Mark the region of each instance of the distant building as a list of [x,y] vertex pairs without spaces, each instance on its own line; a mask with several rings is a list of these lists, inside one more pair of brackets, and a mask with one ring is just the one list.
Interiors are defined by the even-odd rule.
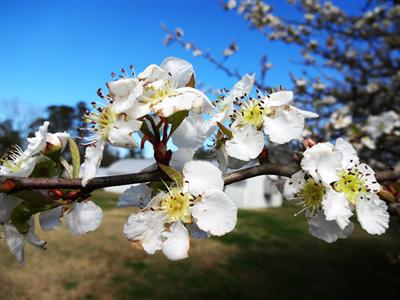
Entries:
[[[226,186],[226,193],[235,201],[239,208],[248,208],[246,209],[256,208],[277,207],[282,205],[282,196],[271,179],[267,176],[258,176]],[[122,159],[105,168],[103,167],[98,170],[97,176],[102,176],[119,175],[139,172],[153,164],[154,164],[154,160],[146,159]],[[120,194],[130,186],[126,185],[124,186],[120,186],[108,187],[104,189],[105,191]]]

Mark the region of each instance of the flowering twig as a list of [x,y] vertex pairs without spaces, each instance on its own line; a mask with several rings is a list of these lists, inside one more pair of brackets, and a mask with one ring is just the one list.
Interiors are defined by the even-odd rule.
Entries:
[[[158,170],[154,170],[145,172],[101,177],[97,177],[90,180],[84,188],[80,179],[52,178],[24,178],[0,176],[0,192],[12,193],[23,190],[42,189],[82,189],[86,192],[90,192],[96,189],[107,187],[131,184],[155,181],[159,180],[163,177],[163,173]],[[250,178],[262,175],[276,175],[289,177],[300,169],[295,166],[286,166],[269,163],[264,163],[259,165],[243,169],[229,173],[224,176],[224,183],[227,185]],[[394,180],[400,177],[400,168],[392,171],[383,171],[376,174],[377,181],[385,181]]]

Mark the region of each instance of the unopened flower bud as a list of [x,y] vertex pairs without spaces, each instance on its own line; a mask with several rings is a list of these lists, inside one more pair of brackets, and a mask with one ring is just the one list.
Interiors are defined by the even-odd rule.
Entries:
[[46,155],[59,151],[62,152],[65,148],[67,144],[69,136],[69,134],[65,132],[63,133],[57,133],[53,134],[51,133],[47,133],[46,140],[46,144],[42,152]]

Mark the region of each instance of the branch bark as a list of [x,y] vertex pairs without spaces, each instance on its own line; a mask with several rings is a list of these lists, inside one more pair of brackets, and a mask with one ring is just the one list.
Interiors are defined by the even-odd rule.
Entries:
[[[0,176],[0,192],[7,193],[12,193],[23,190],[46,189],[80,189],[87,193],[100,188],[131,184],[158,181],[166,176],[159,170],[130,174],[102,177],[98,177],[91,179],[85,187],[83,187],[80,179],[52,178],[24,178]],[[225,185],[227,185],[250,178],[262,175],[276,175],[289,177],[300,169],[296,166],[287,166],[268,163],[264,163],[259,165],[243,169],[229,173],[224,176]],[[376,175],[377,180],[381,182],[385,181],[396,180],[400,177],[400,169],[395,170],[379,172]]]

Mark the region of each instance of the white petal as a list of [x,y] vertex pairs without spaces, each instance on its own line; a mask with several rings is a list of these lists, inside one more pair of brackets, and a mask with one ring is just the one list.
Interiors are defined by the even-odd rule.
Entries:
[[158,211],[154,211],[148,210],[133,214],[129,217],[128,221],[124,226],[124,233],[128,239],[132,242],[139,242],[145,251],[149,254],[153,254],[162,247],[162,239],[161,234],[164,229],[165,213]]
[[333,145],[330,143],[319,143],[306,150],[303,154],[303,158],[301,164],[302,169],[306,171],[317,181],[321,178],[324,183],[329,184],[338,180],[339,179],[338,174],[342,169],[341,162],[342,158],[342,154],[337,151],[333,151]]
[[130,109],[125,111],[125,112],[129,119],[137,119],[146,115],[150,113],[151,109],[151,103],[149,102],[144,102],[136,100]]
[[0,193],[0,224],[5,223],[7,223],[15,207],[20,204],[22,200],[12,195],[8,195],[4,193]]
[[85,186],[89,180],[95,177],[103,156],[103,152],[105,147],[105,143],[103,141],[99,141],[93,146],[91,145],[87,146],[85,153],[85,160],[80,169],[80,177],[82,177],[82,185]]
[[291,177],[285,180],[283,194],[286,199],[289,200],[293,199],[296,195],[296,194],[302,190],[305,183],[304,172],[305,171],[301,171],[294,173]]
[[53,230],[60,227],[61,223],[60,219],[63,215],[63,210],[62,206],[58,206],[58,207],[45,211],[41,212],[39,216],[39,220],[42,230]]
[[237,207],[235,203],[227,194],[220,190],[210,189],[203,193],[200,200],[193,205],[192,214],[198,227],[202,230],[208,232],[212,235],[220,236],[232,231],[235,227],[237,220]]
[[302,110],[297,108],[293,106],[290,106],[290,109],[294,110],[306,118],[315,118],[319,117],[319,115],[313,112]]
[[227,141],[225,147],[228,155],[243,161],[247,161],[251,159],[255,159],[261,152],[264,146],[264,136],[262,132],[258,130],[252,125],[247,125],[242,127],[237,127],[232,130],[233,138]]
[[109,136],[108,137],[110,142],[113,146],[130,148],[137,147],[137,143],[132,136],[132,134],[140,129],[142,122],[135,120],[131,120],[127,121],[117,120],[113,125],[109,132]]
[[141,72],[138,76],[139,79],[144,80],[147,82],[154,82],[158,80],[167,80],[168,78],[168,74],[165,70],[158,66],[154,64],[151,64],[153,65],[149,65],[142,73]]
[[185,164],[183,169],[183,173],[185,184],[185,191],[191,194],[196,195],[200,195],[205,191],[209,189],[217,189],[222,190],[224,186],[224,182],[223,180],[221,171],[215,166],[209,162],[201,161],[192,161]]
[[162,243],[162,251],[166,257],[172,260],[179,260],[187,258],[190,255],[188,254],[190,247],[190,241],[189,237],[188,232],[184,226],[181,222],[174,222],[170,228],[170,231],[164,231],[162,235],[166,240]]
[[335,221],[327,221],[322,211],[316,215],[312,217],[308,220],[309,226],[309,232],[314,236],[325,241],[325,242],[330,243],[335,242],[338,238],[342,238],[342,239],[346,238],[353,232],[354,228],[354,224],[350,223],[342,230]]
[[365,181],[365,186],[366,184],[367,189],[373,193],[377,193],[381,190],[381,186],[377,181],[375,177],[375,173],[373,169],[365,163],[361,163],[357,168],[361,174],[362,174]]
[[359,159],[356,151],[352,145],[343,139],[339,137],[336,141],[335,146],[335,151],[339,151],[342,155],[342,165],[343,169],[346,169],[353,166],[354,164],[358,164],[359,163]]
[[350,222],[350,218],[352,215],[351,206],[344,193],[340,193],[336,192],[331,189],[327,189],[324,198],[322,202],[323,209],[327,220],[331,221],[335,220],[341,229],[344,229]]
[[27,148],[24,152],[24,156],[27,158],[32,156],[38,153],[44,149],[46,145],[47,129],[48,131],[49,122],[47,121],[43,123],[43,124],[35,134],[35,136],[26,140],[28,140],[28,144]]
[[112,82],[108,83],[107,86],[110,92],[113,102],[111,106],[114,112],[120,113],[125,112],[131,108],[135,103],[137,98],[143,94],[143,87],[136,78],[128,78],[126,79],[122,79]]
[[173,134],[172,139],[173,143],[179,148],[188,148],[196,150],[202,146],[207,138],[209,137],[213,129],[210,123],[204,120],[204,117],[200,114],[194,113],[190,113],[183,121]]
[[171,167],[177,170],[182,171],[183,168],[186,163],[191,161],[193,160],[194,152],[192,149],[188,148],[182,148],[172,153],[172,157],[170,163],[170,167]]
[[274,107],[286,105],[292,102],[293,98],[293,92],[291,91],[278,91],[280,92],[276,92],[269,95],[269,97],[265,97],[266,105],[268,107]]
[[126,207],[136,207],[143,208],[150,202],[151,198],[151,194],[152,190],[144,183],[139,183],[141,184],[137,184],[133,185],[126,190],[120,195],[117,207],[121,208]]
[[170,74],[170,79],[174,87],[178,88],[182,87],[186,87],[189,82],[194,75],[195,77],[193,66],[188,62],[182,59],[174,57],[168,57],[164,59],[160,66],[168,74]]
[[13,225],[5,224],[4,226],[4,230],[6,241],[11,253],[17,258],[18,263],[22,266],[24,265],[24,241],[23,237]]
[[76,235],[82,235],[92,231],[96,230],[102,221],[103,215],[102,209],[93,202],[91,201],[87,201],[80,203],[76,202],[73,207],[72,211],[66,215],[66,221],[67,227],[70,233]]
[[264,121],[263,125],[265,134],[269,136],[269,139],[273,142],[281,144],[286,143],[294,139],[300,139],[302,135],[304,127],[304,116],[295,110],[277,109],[273,117],[264,117]]
[[211,103],[206,95],[200,91],[193,88],[187,87],[176,89],[176,94],[168,97],[164,99],[159,103],[154,106],[156,113],[164,117],[168,117],[175,113],[179,111],[188,110],[199,113],[204,112],[208,112],[212,107]]
[[364,230],[365,230],[370,234],[374,234],[379,235],[385,232],[389,225],[389,214],[387,210],[388,208],[385,202],[380,199],[377,195],[373,194],[368,194],[369,199],[365,196],[358,198],[356,204],[357,217],[359,222]]
[[43,250],[47,249],[45,248],[46,242],[42,240],[39,239],[35,233],[35,228],[34,217],[32,216],[29,221],[29,228],[27,233],[23,235],[24,239],[30,243],[32,245],[42,250]]

